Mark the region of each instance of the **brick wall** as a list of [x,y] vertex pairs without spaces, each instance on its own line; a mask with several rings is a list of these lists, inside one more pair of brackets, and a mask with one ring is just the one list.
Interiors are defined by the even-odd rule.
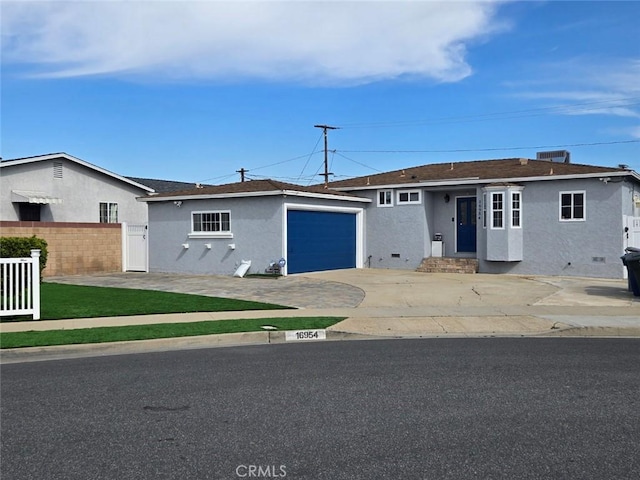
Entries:
[[44,222],[34,222],[0,221],[0,235],[6,237],[30,237],[34,235],[47,241],[48,245],[48,258],[47,265],[43,272],[44,277],[53,276],[97,273],[118,272],[122,271],[122,224]]

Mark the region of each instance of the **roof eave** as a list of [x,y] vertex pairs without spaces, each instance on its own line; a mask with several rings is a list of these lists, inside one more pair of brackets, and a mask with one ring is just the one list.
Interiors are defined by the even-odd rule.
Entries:
[[324,194],[309,192],[303,192],[292,190],[274,190],[272,191],[248,192],[232,193],[210,194],[190,194],[162,196],[138,197],[138,201],[151,202],[174,201],[213,199],[246,198],[253,197],[276,196],[295,196],[311,198],[339,200],[367,203],[372,200],[358,197],[350,197],[328,193]]
[[62,158],[78,164],[126,183],[141,189],[149,193],[155,192],[155,190],[149,187],[129,179],[125,177],[95,165],[68,154],[64,153],[56,153],[39,156],[13,160],[6,160],[0,163],[0,167],[8,167],[16,165],[20,165]]
[[620,177],[631,176],[640,182],[640,174],[631,170],[629,171],[599,172],[584,174],[556,175],[530,176],[524,177],[505,177],[481,179],[479,177],[415,182],[416,183],[386,184],[361,186],[339,187],[330,187],[337,191],[372,190],[405,188],[415,188],[451,186],[497,183],[504,182],[524,182],[594,178]]

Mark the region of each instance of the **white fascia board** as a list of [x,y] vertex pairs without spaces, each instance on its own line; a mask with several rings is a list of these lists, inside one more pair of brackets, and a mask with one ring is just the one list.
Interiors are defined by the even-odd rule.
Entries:
[[149,193],[155,192],[155,190],[149,187],[131,180],[127,178],[105,169],[75,157],[65,153],[58,153],[26,158],[17,160],[8,160],[4,162],[0,162],[0,166],[7,167],[32,163],[49,160],[53,160],[62,158],[116,179],[123,182],[141,189]]
[[514,182],[528,182],[539,181],[562,180],[572,180],[576,179],[618,177],[631,176],[640,181],[640,175],[634,171],[626,171],[624,172],[612,172],[564,175],[550,175],[531,177],[517,177],[495,178],[489,179],[467,178],[433,181],[425,181],[418,183],[381,185],[361,187],[347,187],[335,188],[335,190],[340,191],[369,190],[392,189],[402,189],[449,186],[452,187],[466,185]]
[[373,201],[371,199],[359,197],[348,197],[336,195],[333,195],[329,193],[325,194],[320,194],[309,192],[292,191],[286,190],[281,193],[288,196],[293,196],[323,199],[340,200],[363,203],[370,203]]
[[139,197],[138,200],[148,202],[177,201],[209,199],[217,199],[240,198],[274,196],[296,196],[312,198],[340,200],[369,203],[371,199],[364,199],[357,197],[349,197],[327,194],[319,194],[308,192],[301,192],[293,190],[275,190],[273,191],[251,192],[216,194],[186,195],[165,196],[161,197],[152,196],[148,197]]

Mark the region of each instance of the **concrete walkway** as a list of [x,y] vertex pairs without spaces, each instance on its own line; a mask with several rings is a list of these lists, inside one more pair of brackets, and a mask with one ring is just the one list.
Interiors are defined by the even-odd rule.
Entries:
[[[298,310],[283,310],[155,315],[11,323],[0,323],[0,332],[78,328],[228,319],[315,316],[340,316],[348,318],[328,329],[328,336],[337,338],[420,337],[447,336],[583,336],[640,336],[640,299],[628,292],[626,280],[617,280],[565,277],[533,277],[502,275],[427,274],[400,270],[354,269],[293,275],[276,279],[142,273],[126,273],[48,278],[44,281],[84,285],[147,289],[254,300],[296,307]],[[145,349],[155,341],[156,348],[180,348],[180,342],[195,346],[221,342],[224,337],[232,343],[260,343],[283,341],[281,333],[259,332],[241,337],[212,336],[182,340],[144,341]],[[95,346],[75,346],[80,350]],[[142,342],[127,342],[131,347]],[[2,355],[3,360],[8,357],[6,350]],[[15,349],[26,353],[29,349]]]

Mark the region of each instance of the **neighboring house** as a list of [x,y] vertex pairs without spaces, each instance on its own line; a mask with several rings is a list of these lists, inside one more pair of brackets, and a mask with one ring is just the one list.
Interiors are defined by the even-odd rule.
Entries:
[[331,183],[328,187],[304,187],[267,180],[245,182],[162,194],[141,198],[149,204],[150,271],[231,274],[244,259],[252,262],[251,271],[261,272],[280,257],[286,260],[283,274],[356,267],[416,269],[426,257],[438,256],[474,259],[480,272],[527,274],[588,276],[621,279],[624,271],[620,258],[626,246],[640,244],[640,175],[625,168],[602,167],[569,163],[567,154],[562,162],[549,160],[511,159],[433,164]]
[[203,186],[200,184],[196,184],[188,182],[171,181],[136,177],[129,177],[125,177],[132,181],[151,188],[156,193],[164,193],[174,191],[190,189],[199,186]]
[[147,210],[146,205],[136,201],[137,197],[154,193],[153,188],[109,171],[64,153],[58,153],[18,159],[0,161],[0,220],[11,221],[108,223],[147,223]]
[[124,177],[64,153],[57,153],[26,158],[0,161],[0,225],[4,236],[40,236],[49,242],[49,261],[44,275],[61,275],[126,270],[147,271],[147,205],[138,201],[138,197],[165,191],[193,187],[191,183]]
[[147,224],[147,206],[137,201],[140,196],[195,187],[192,183],[122,176],[65,153],[57,153],[25,158],[0,161],[0,221],[23,221],[101,223],[126,223]]

